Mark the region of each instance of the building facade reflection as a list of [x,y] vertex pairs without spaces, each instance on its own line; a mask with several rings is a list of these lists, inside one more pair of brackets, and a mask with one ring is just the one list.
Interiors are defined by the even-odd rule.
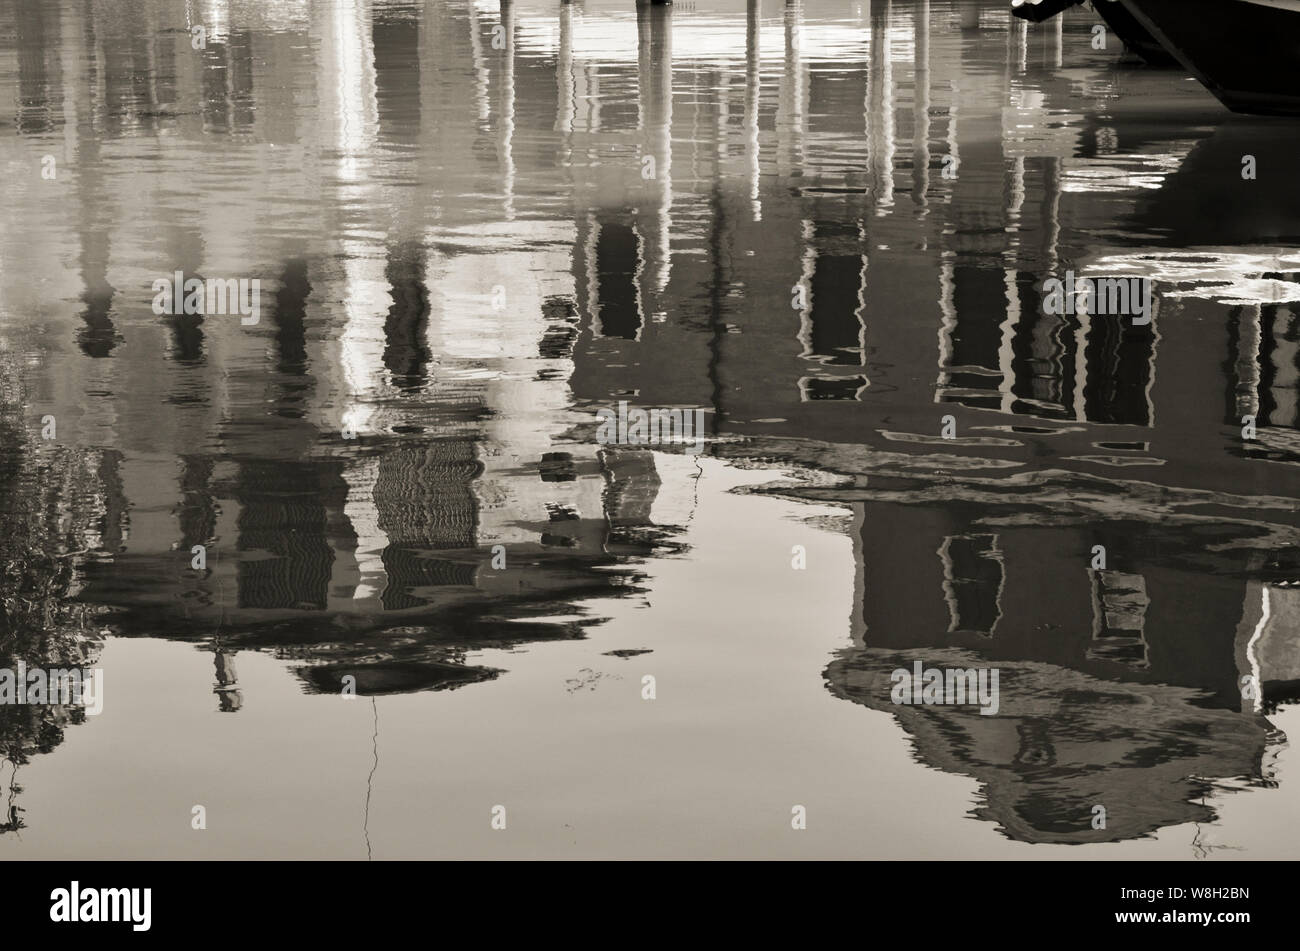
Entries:
[[[305,690],[336,693],[347,676],[366,694],[457,688],[501,678],[466,659],[477,647],[586,636],[605,601],[646,591],[646,562],[682,545],[698,472],[683,453],[595,443],[593,411],[615,405],[707,409],[713,454],[748,465],[807,465],[841,481],[803,493],[854,511],[859,593],[848,647],[824,671],[832,694],[898,716],[923,762],[984,783],[983,815],[1023,841],[1091,841],[1073,817],[1148,787],[1159,792],[1141,811],[1111,810],[1110,840],[1210,816],[1195,800],[1217,777],[1269,782],[1269,707],[1294,695],[1296,507],[1291,466],[1300,461],[1294,192],[1282,178],[1262,178],[1248,196],[1211,173],[1256,133],[1185,107],[1176,123],[1113,100],[1126,79],[1103,57],[1070,53],[1084,25],[1062,19],[1035,35],[995,0],[721,0],[712,8],[466,0],[98,5],[20,0],[0,18],[0,66],[17,93],[0,107],[6,159],[34,168],[48,151],[61,161],[58,203],[25,178],[15,183],[15,212],[41,222],[21,239],[1,233],[0,310],[38,319],[3,326],[5,384],[26,394],[4,405],[16,511],[44,499],[55,526],[15,521],[15,542],[50,547],[48,604],[102,608],[114,633],[185,638],[213,652],[219,710],[242,709],[235,654],[265,648],[293,660]],[[944,657],[1006,670],[1004,716],[893,707],[880,689],[892,667]],[[1152,325],[1044,310],[1044,279],[1092,267],[1152,275],[1161,302]],[[263,319],[252,329],[213,314],[158,319],[148,307],[151,278],[174,272],[261,278]],[[35,420],[59,419],[59,461],[43,468]],[[1188,288],[1188,267],[1226,279],[1231,297]],[[49,725],[25,723],[11,748],[30,754]],[[1245,211],[1211,228],[1200,197]],[[191,47],[189,12],[207,26],[206,48]],[[1258,702],[1243,706],[1241,678],[1260,681]],[[1106,568],[1088,567],[1095,545],[1109,552]],[[1247,414],[1260,437],[1239,438]]]

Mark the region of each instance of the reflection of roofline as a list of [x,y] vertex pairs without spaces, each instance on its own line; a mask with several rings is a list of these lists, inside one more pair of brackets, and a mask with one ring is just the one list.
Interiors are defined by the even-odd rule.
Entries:
[[[1015,513],[994,524],[1071,525],[1090,524],[1099,516],[1109,520],[1195,525],[1206,521],[1195,507],[1209,505],[1241,512],[1237,518],[1221,516],[1216,523],[1240,528],[1242,547],[1266,549],[1300,545],[1300,503],[1288,497],[1233,493],[1198,487],[1158,486],[1150,482],[1101,476],[1092,471],[1063,468],[1068,460],[1054,459],[1054,468],[1020,471],[990,478],[974,467],[968,472],[955,467],[968,458],[974,465],[982,459],[929,451],[927,446],[916,452],[877,449],[869,443],[849,444],[781,436],[752,435],[735,444],[719,443],[714,452],[731,460],[780,460],[823,472],[851,476],[870,471],[882,487],[867,484],[802,486],[785,484],[751,487],[747,492],[846,504],[873,502],[926,506],[939,504],[1005,506],[1013,500]],[[1267,536],[1259,533],[1262,526],[1271,531]]]

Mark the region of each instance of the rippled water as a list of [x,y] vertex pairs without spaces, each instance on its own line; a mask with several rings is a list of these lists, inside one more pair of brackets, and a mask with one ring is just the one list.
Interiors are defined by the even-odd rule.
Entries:
[[[0,7],[0,520],[0,666],[87,663],[105,670],[104,711],[4,706],[0,857],[439,857],[443,856],[1296,857],[1300,770],[1286,740],[1300,697],[1300,402],[1300,196],[1291,179],[1300,126],[1231,117],[1190,78],[1093,47],[1090,12],[1027,28],[998,0],[710,0],[636,9],[630,1],[15,0]],[[1152,324],[1043,312],[1043,280],[1066,273],[1151,277],[1159,305]],[[600,445],[594,413],[618,405],[706,409],[705,451]],[[893,704],[889,673],[914,664],[999,669],[1000,710]],[[174,274],[260,279],[261,317],[155,315],[153,281]]]

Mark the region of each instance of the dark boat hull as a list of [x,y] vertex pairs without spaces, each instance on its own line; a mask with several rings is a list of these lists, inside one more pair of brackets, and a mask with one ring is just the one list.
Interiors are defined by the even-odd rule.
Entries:
[[1128,49],[1135,53],[1151,66],[1166,68],[1178,65],[1178,61],[1126,7],[1117,0],[1094,0],[1093,6],[1097,13]]
[[[1127,48],[1152,66],[1163,67],[1175,66],[1179,63],[1144,26],[1117,0],[1094,0],[1093,7],[1109,28],[1124,44]],[[1037,4],[1026,3],[1013,8],[1013,16],[1039,24],[1059,15],[1066,10],[1083,4],[1086,0],[1045,0]]]
[[1039,0],[1035,2],[1030,1],[1013,8],[1013,16],[1036,23],[1041,23],[1058,15],[1068,9],[1082,4],[1085,0]]
[[1239,113],[1271,115],[1300,115],[1300,0],[1120,0],[1142,25],[1228,108]]

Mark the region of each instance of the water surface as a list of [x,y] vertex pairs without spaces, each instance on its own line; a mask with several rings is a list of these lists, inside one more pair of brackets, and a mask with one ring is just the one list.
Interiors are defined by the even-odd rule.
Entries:
[[[1300,201],[1289,178],[1300,131],[1283,121],[1233,118],[1192,80],[1092,46],[1090,12],[1027,28],[1000,2],[710,0],[639,9],[630,2],[15,0],[0,9],[0,150],[7,196],[0,218],[0,665],[92,663],[105,671],[105,711],[3,707],[4,858],[845,857],[1295,858],[1300,776],[1287,740],[1300,698],[1300,401]],[[1159,308],[1152,324],[1043,312],[1043,281],[1067,272],[1152,278]],[[998,668],[1001,710],[892,704],[889,673],[915,663]],[[598,444],[594,413],[618,405],[706,409],[705,451]],[[261,317],[155,315],[152,282],[174,274],[260,279]],[[1257,156],[1258,179],[1241,178],[1242,154]]]

